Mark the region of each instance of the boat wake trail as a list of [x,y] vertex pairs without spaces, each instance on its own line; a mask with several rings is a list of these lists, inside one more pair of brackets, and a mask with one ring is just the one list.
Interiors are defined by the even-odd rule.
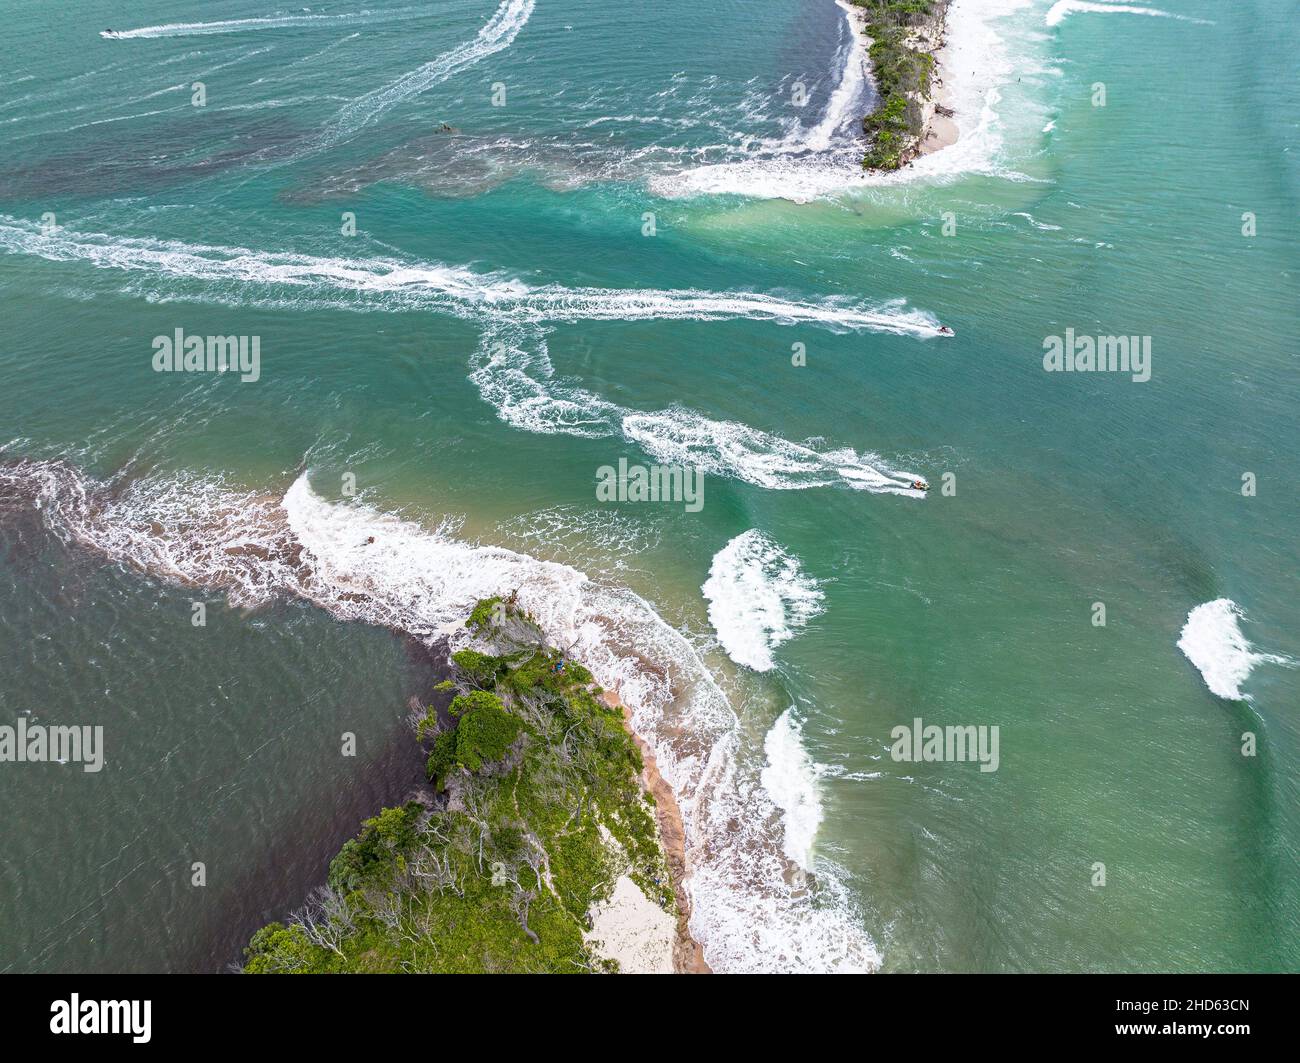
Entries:
[[98,482],[62,461],[0,461],[0,513],[33,510],[58,540],[158,579],[226,594],[230,604],[252,609],[286,597],[303,599],[344,620],[387,627],[431,643],[445,635],[456,650],[468,639],[462,621],[477,600],[517,590],[520,602],[540,623],[550,640],[587,663],[600,685],[618,692],[632,713],[633,726],[651,745],[662,773],[678,795],[686,834],[693,911],[691,929],[715,971],[852,971],[878,968],[879,958],[859,912],[829,865],[810,877],[786,856],[785,812],[738,753],[742,738],[735,711],[693,644],[660,617],[646,601],[627,589],[596,582],[572,567],[456,538],[446,525],[432,530],[356,501],[332,502],[315,493],[305,472],[282,495],[244,490],[217,479],[178,475]]
[[1072,13],[1120,13],[1160,17],[1203,24],[1212,24],[1202,19],[1185,16],[1153,8],[1113,3],[1099,3],[1086,0],[1058,0],[1048,11],[1045,17],[1045,23],[1049,26],[1058,26]]
[[298,15],[225,20],[209,22],[177,23],[143,27],[125,30],[106,30],[101,32],[100,37],[116,40],[152,39],[231,34],[273,29],[308,28],[339,23],[347,26],[428,17],[428,9],[411,7],[387,12],[364,11],[348,14],[326,15]]
[[410,97],[421,93],[490,55],[510,47],[533,13],[536,0],[505,0],[474,39],[449,51],[389,84],[354,100],[342,108],[333,123],[299,153],[297,157],[323,150],[349,139],[388,110]]
[[483,321],[529,323],[595,321],[686,320],[705,321],[747,319],[787,325],[806,324],[843,332],[863,330],[928,337],[937,335],[938,322],[932,315],[897,304],[874,306],[832,298],[802,302],[761,293],[695,290],[615,289],[526,284],[501,273],[484,274],[462,267],[380,258],[353,259],[77,233],[61,229],[48,234],[35,224],[0,214],[0,251],[31,255],[55,262],[85,262],[99,268],[203,283],[202,297],[244,306],[261,291],[304,307],[339,307],[401,311],[436,310]]
[[[664,464],[691,465],[713,475],[736,478],[769,489],[797,489],[838,484],[872,492],[924,497],[910,486],[916,474],[888,469],[877,455],[790,441],[737,422],[715,420],[683,407],[643,412],[609,403],[577,385],[555,380],[547,349],[545,324],[587,321],[691,320],[704,321],[747,319],[785,325],[812,325],[836,332],[869,331],[926,337],[938,335],[934,317],[898,303],[874,306],[831,299],[803,302],[761,293],[683,290],[571,288],[557,285],[531,286],[501,274],[481,274],[462,267],[384,259],[346,259],[59,231],[44,234],[38,226],[0,215],[0,250],[60,262],[81,262],[134,275],[202,282],[194,298],[240,306],[260,303],[304,309],[334,308],[399,312],[436,310],[477,322],[484,330],[469,376],[501,419],[514,427],[537,433],[597,437],[621,436]],[[185,292],[146,290],[150,298],[185,298]]]
[[530,432],[595,438],[620,436],[640,448],[659,464],[694,467],[709,475],[738,479],[767,489],[788,490],[837,485],[873,492],[925,497],[909,485],[918,478],[915,474],[888,469],[877,455],[856,453],[852,448],[818,449],[810,444],[793,442],[738,422],[715,420],[681,406],[655,411],[639,411],[613,404],[573,383],[555,379],[544,331],[530,327],[494,326],[486,329],[473,361],[470,378],[501,419],[512,426]]

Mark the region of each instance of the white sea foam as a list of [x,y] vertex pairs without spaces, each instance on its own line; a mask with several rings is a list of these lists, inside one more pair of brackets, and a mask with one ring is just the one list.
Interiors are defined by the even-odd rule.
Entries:
[[309,14],[224,20],[208,22],[174,23],[123,30],[106,30],[101,32],[100,37],[118,40],[166,38],[228,34],[274,29],[313,27],[335,23],[353,24],[391,21],[428,16],[429,11],[419,8],[407,8],[387,12],[366,10],[347,14]]
[[774,668],[773,650],[790,639],[822,610],[823,593],[817,581],[804,573],[799,560],[758,529],[750,529],[734,538],[714,556],[708,579],[701,589],[709,605],[709,618],[727,655],[736,662],[761,673]]
[[[801,125],[783,140],[779,147],[786,154],[801,152],[826,152],[862,118],[857,108],[865,96],[867,85],[866,56],[861,40],[852,25],[848,23],[837,57],[838,80],[828,99],[826,107],[819,121],[806,129]],[[843,0],[836,0],[851,22],[853,14]]]
[[511,542],[521,543],[528,552],[577,566],[594,563],[605,571],[624,572],[635,569],[640,558],[659,547],[663,529],[662,512],[654,507],[641,507],[633,517],[627,508],[603,507],[593,508],[587,504],[565,503],[522,514],[499,525],[499,531]]
[[792,705],[778,719],[766,736],[764,743],[766,763],[762,773],[763,785],[784,813],[784,851],[788,857],[806,871],[812,870],[814,840],[823,819],[823,811],[818,792],[818,768],[806,750],[803,740],[802,724]]
[[793,442],[738,422],[713,419],[681,406],[655,411],[637,411],[608,402],[577,384],[555,378],[544,331],[532,327],[488,326],[474,358],[470,378],[503,421],[524,431],[592,438],[619,436],[640,447],[659,464],[695,467],[707,475],[739,479],[767,489],[786,490],[838,485],[879,493],[894,493],[922,499],[925,493],[910,488],[917,475],[888,468],[880,457],[846,448],[820,449],[810,444]]
[[1023,55],[1011,62],[1000,22],[1028,6],[1030,0],[991,0],[983,4],[955,3],[949,10],[945,47],[942,54],[944,89],[960,133],[957,143],[915,160],[910,166],[892,173],[864,173],[860,165],[865,145],[857,122],[868,109],[866,58],[862,38],[853,25],[854,14],[844,3],[846,44],[839,52],[839,77],[821,121],[805,133],[801,127],[779,141],[734,135],[746,147],[742,157],[655,174],[649,179],[652,190],[664,196],[729,195],[805,202],[863,188],[906,184],[918,181],[941,182],[977,172],[1021,180],[1021,175],[1008,169],[1003,158],[1003,120],[997,108],[1002,99],[999,87],[1012,82],[1027,69]]
[[53,534],[119,563],[171,582],[225,592],[233,604],[256,607],[282,595],[306,599],[342,619],[390,627],[429,640],[450,632],[455,647],[469,638],[460,622],[478,598],[518,591],[520,603],[536,617],[551,640],[585,661],[603,687],[618,691],[632,713],[633,726],[651,745],[662,773],[678,795],[686,831],[693,930],[715,971],[868,970],[878,966],[879,956],[833,866],[819,866],[815,883],[799,879],[786,854],[782,809],[756,776],[757,751],[744,751],[735,712],[693,645],[632,591],[592,581],[575,569],[494,546],[457,540],[445,527],[432,529],[356,502],[334,503],[314,493],[304,472],[282,497],[239,489],[212,478],[178,476],[101,484],[61,462],[20,461],[0,464],[0,501],[7,509],[24,502],[38,510]]
[[87,262],[94,267],[203,283],[200,298],[244,306],[265,291],[276,305],[415,311],[436,310],[477,321],[485,328],[470,377],[505,422],[532,432],[597,437],[622,435],[664,464],[695,465],[708,474],[738,478],[762,487],[786,489],[846,484],[856,489],[921,497],[909,487],[916,475],[888,468],[876,455],[793,442],[738,422],[717,420],[683,408],[639,412],[607,402],[583,388],[554,380],[540,323],[588,320],[762,320],[784,325],[808,324],[836,331],[865,330],[927,337],[937,335],[937,322],[931,315],[896,302],[875,306],[828,298],[804,303],[763,293],[569,288],[557,285],[531,286],[501,274],[483,274],[461,267],[378,258],[348,259],[77,233],[64,229],[45,234],[36,224],[0,215],[0,249],[62,262]]
[[1057,26],[1070,15],[1076,13],[1118,13],[1160,17],[1205,24],[1209,24],[1204,20],[1181,15],[1154,8],[1114,3],[1087,2],[1087,0],[1058,0],[1048,11],[1045,17],[1045,23],[1049,26]]
[[35,223],[0,215],[0,250],[33,255],[53,261],[83,261],[100,268],[204,282],[206,296],[240,304],[246,288],[261,288],[294,294],[309,301],[314,294],[334,306],[342,299],[387,310],[436,310],[484,320],[528,323],[591,320],[761,320],[785,325],[808,324],[839,331],[866,330],[927,337],[937,335],[938,322],[932,315],[897,302],[876,306],[832,298],[801,302],[763,293],[736,291],[577,288],[554,285],[531,286],[500,273],[482,274],[463,267],[379,258],[339,258],[73,232],[62,228],[47,234]]
[[1219,697],[1231,700],[1252,700],[1240,689],[1258,663],[1294,665],[1294,661],[1284,656],[1256,652],[1242,631],[1239,622],[1246,614],[1233,600],[1221,598],[1196,606],[1189,614],[1178,641],[1178,647],[1200,672],[1209,690]]

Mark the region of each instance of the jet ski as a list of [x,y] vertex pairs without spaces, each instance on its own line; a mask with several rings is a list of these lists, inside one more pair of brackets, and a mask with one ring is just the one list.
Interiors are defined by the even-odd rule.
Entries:
[[119,32],[111,29],[107,29],[101,32],[101,37],[108,39],[116,39],[120,36]]
[[911,486],[912,489],[922,491],[927,491],[931,488],[928,482],[922,479],[917,479],[912,481]]
[[938,334],[945,336],[954,336],[955,334],[954,330],[948,326],[944,325],[940,325],[937,329]]

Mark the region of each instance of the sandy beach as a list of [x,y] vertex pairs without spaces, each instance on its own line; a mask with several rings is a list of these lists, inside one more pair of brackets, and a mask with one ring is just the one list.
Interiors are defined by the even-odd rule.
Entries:
[[937,107],[943,107],[948,110],[953,110],[950,103],[951,95],[943,81],[945,70],[944,64],[947,50],[946,45],[934,53],[935,65],[932,83],[932,102],[936,105],[920,147],[920,154],[928,155],[955,144],[959,138],[960,131],[955,118],[939,113]]
[[[703,956],[702,947],[691,937],[688,926],[691,908],[684,886],[688,873],[686,857],[684,828],[679,807],[673,789],[659,773],[654,755],[648,744],[632,729],[629,710],[617,693],[607,690],[602,694],[606,703],[622,712],[625,727],[641,751],[643,762],[642,783],[655,800],[656,817],[672,880],[678,911],[672,952],[673,970],[677,973],[712,973]],[[643,932],[653,934],[653,925],[645,927]]]
[[[954,117],[939,113],[939,107],[951,111],[951,95],[944,82],[946,70],[945,63],[947,56],[945,19],[945,36],[932,52],[935,62],[931,78],[931,95],[925,106],[925,128],[916,151],[918,155],[928,155],[955,144],[959,138],[960,131]],[[869,55],[872,40],[867,30],[866,14],[862,8],[843,0],[836,0],[838,6],[845,11],[858,39],[861,58],[866,67],[874,86],[875,82]]]

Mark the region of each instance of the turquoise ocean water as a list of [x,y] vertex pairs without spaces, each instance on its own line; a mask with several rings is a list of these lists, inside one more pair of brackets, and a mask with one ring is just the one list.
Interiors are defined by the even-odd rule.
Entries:
[[[692,862],[693,929],[716,970],[1300,970],[1300,604],[1293,469],[1297,441],[1297,24],[1282,1],[1154,0],[1147,15],[1099,4],[955,0],[945,81],[963,137],[899,176],[862,178],[852,129],[873,95],[842,9],[830,0],[595,5],[563,0],[270,4],[9,5],[0,111],[0,721],[103,725],[106,767],[0,763],[0,970],[217,970],[237,961],[248,932],[296,906],[363,815],[403,797],[421,770],[404,718],[434,674],[417,645],[442,636],[478,597],[512,591],[626,699],[682,799]],[[893,760],[891,730],[914,721],[999,729],[999,768]],[[620,461],[701,468],[704,505],[597,501],[597,469]],[[153,371],[155,336],[256,336],[259,378]],[[1044,372],[1045,338],[1149,336],[1151,375]]]

